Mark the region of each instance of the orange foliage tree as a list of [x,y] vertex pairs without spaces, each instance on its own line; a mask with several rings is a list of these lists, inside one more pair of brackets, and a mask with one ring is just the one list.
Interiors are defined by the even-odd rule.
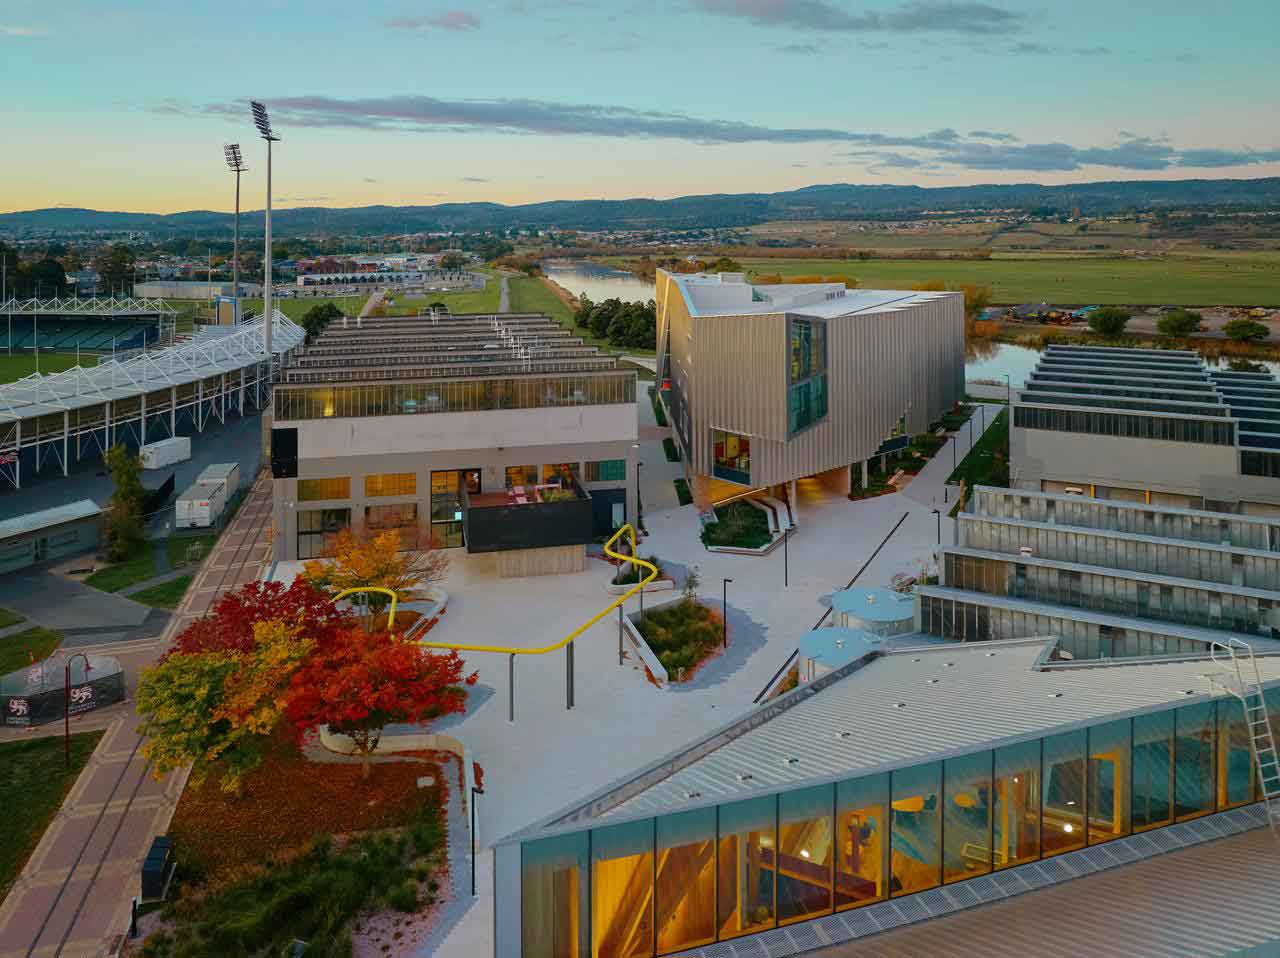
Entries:
[[[345,529],[336,537],[332,559],[307,561],[301,576],[311,587],[332,596],[348,589],[378,587],[393,590],[402,601],[418,587],[442,579],[448,570],[448,556],[444,551],[433,548],[429,539],[419,538],[410,543],[408,549],[400,533],[391,531],[370,537],[357,537]],[[370,597],[370,607],[377,610],[385,605],[386,599],[375,595]]]

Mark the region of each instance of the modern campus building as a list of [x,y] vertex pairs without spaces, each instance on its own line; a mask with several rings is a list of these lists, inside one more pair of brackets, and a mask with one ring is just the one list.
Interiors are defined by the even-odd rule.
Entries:
[[1049,346],[1024,387],[1015,396],[1010,444],[1011,483],[1015,488],[1079,493],[1087,496],[1244,513],[1280,514],[1280,384],[1268,373],[1212,370],[1196,352],[1083,346]]
[[684,453],[685,467],[698,502],[716,501],[749,489],[786,486],[800,478],[835,469],[864,469],[868,459],[906,443],[964,396],[964,313],[961,293],[848,290],[843,283],[752,285],[740,274],[679,274],[658,270],[656,292],[660,395]]
[[966,510],[957,515],[956,544],[940,550],[940,584],[917,586],[917,629],[930,635],[966,641],[1057,635],[1061,652],[1077,659],[1204,654],[1210,644],[1234,637],[1248,640],[1258,651],[1280,649],[1280,517],[1248,516],[1116,500],[1100,500],[1069,494],[1014,490],[977,486]]
[[[871,650],[575,804],[495,844],[495,953],[502,958],[611,958],[688,954],[719,958],[792,955],[945,915],[1114,867],[1267,824],[1279,777],[1272,740],[1280,731],[1280,658],[1256,659],[1261,681],[1226,694],[1232,676],[1205,658],[1181,662],[1075,663],[1054,661],[1052,638],[999,643]],[[1194,901],[1192,884],[1178,893]]]
[[371,318],[329,326],[276,386],[271,444],[274,481],[274,552],[276,559],[305,559],[326,555],[338,530],[349,529],[358,535],[397,529],[408,538],[430,538],[438,546],[497,553],[502,574],[525,575],[583,569],[586,544],[636,516],[636,375],[541,313],[459,314],[434,318]]

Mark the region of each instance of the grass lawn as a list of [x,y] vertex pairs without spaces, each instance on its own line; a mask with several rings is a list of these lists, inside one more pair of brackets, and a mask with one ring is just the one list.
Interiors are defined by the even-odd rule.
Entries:
[[143,590],[133,593],[128,596],[132,600],[154,607],[172,610],[176,608],[183,598],[194,577],[187,575],[175,578]]
[[[348,315],[357,316],[368,298],[368,294],[351,296],[325,297],[273,298],[273,307],[280,310],[285,316],[295,322],[300,322],[303,315],[314,306],[329,303],[336,305]],[[263,307],[263,298],[244,298],[241,302],[242,311],[261,314]]]
[[189,564],[197,564],[210,553],[216,540],[216,536],[212,535],[202,536],[171,536],[166,543],[167,555],[170,566],[176,569]]
[[31,662],[34,655],[34,661],[40,661],[48,657],[61,643],[63,636],[56,631],[36,626],[0,639],[0,676],[23,668]]
[[646,613],[637,626],[644,639],[668,673],[669,678],[674,682],[689,679],[697,665],[724,645],[724,619],[709,608],[695,601],[681,600]]
[[973,283],[991,286],[996,303],[1051,302],[1078,304],[1280,305],[1280,260],[1268,255],[1170,256],[1142,258],[1078,255],[997,255],[989,260],[908,260],[888,259],[848,260],[741,258],[744,270],[785,276],[849,274],[864,288],[908,289],[913,283],[941,280],[949,284]]
[[139,554],[128,560],[98,569],[84,580],[88,585],[106,592],[117,592],[124,588],[141,582],[152,577],[156,574],[154,554],[148,541]]
[[[12,355],[0,354],[0,383],[13,382],[36,371],[36,362],[34,354],[30,352],[16,352]],[[73,352],[46,352],[42,350],[39,357],[39,371],[43,374],[65,371],[77,365],[77,355]],[[85,368],[97,365],[98,355],[90,353],[80,353],[79,364]]]
[[25,617],[11,610],[0,607],[0,628],[5,628],[24,621]]
[[414,295],[392,294],[395,303],[386,309],[385,313],[375,312],[375,315],[405,315],[416,316],[420,310],[436,302],[443,302],[451,313],[494,313],[498,311],[500,296],[500,280],[495,276],[488,276],[485,289],[456,292],[430,291]]
[[968,489],[978,484],[1007,487],[1009,480],[1009,453],[1008,410],[1002,410],[950,476],[947,482],[954,483],[964,480]]
[[739,500],[714,508],[718,521],[702,528],[701,537],[704,545],[744,548],[761,548],[772,541],[767,513],[763,510]]
[[0,767],[5,771],[0,777],[0,806],[8,811],[0,818],[0,900],[6,894],[102,736],[102,730],[72,734],[70,741],[71,768],[64,768],[64,747],[62,738],[58,736],[0,744]]

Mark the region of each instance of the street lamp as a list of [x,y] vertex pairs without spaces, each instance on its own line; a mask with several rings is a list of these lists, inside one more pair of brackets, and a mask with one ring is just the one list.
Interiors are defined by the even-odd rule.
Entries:
[[471,790],[470,813],[471,865],[471,893],[473,898],[477,897],[476,880],[476,796],[484,794],[484,788],[472,785]]
[[66,658],[65,666],[64,705],[64,756],[65,768],[70,769],[69,732],[69,711],[71,687],[71,664],[78,657],[84,658],[84,668],[86,680],[91,669],[87,654],[83,652],[77,652]]
[[734,580],[725,577],[722,581],[722,604],[723,626],[723,647],[727,649],[728,641],[728,624],[727,601],[727,585]]
[[271,214],[272,210],[272,142],[278,142],[280,138],[274,135],[265,105],[258,101],[251,101],[250,105],[255,125],[261,137],[267,144],[267,164],[265,220],[264,307],[263,321],[265,351],[269,372],[272,368],[272,359],[273,308],[272,299],[273,287]]
[[239,275],[239,249],[240,229],[239,225],[240,211],[240,182],[241,174],[248,169],[243,162],[239,144],[233,143],[224,146],[224,153],[227,164],[236,177],[233,254],[233,295],[235,302],[234,310],[235,314],[234,319],[238,324],[240,316],[239,300],[240,296]]
[[935,506],[932,511],[937,520],[937,540],[939,547],[941,543],[941,511]]

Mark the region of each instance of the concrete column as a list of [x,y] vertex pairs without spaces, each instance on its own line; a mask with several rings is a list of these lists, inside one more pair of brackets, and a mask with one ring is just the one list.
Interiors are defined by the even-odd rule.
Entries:
[[864,491],[869,485],[869,460],[862,460],[861,465],[862,484]]
[[639,476],[638,462],[640,449],[630,448],[627,455],[626,510],[627,521],[632,524],[638,534],[639,500],[638,490]]
[[245,372],[245,367],[241,367],[239,373],[238,404],[238,412],[242,417],[244,413]]
[[170,386],[170,412],[169,416],[170,422],[170,438],[176,436],[176,415],[177,395],[176,386]]
[[63,417],[63,449],[62,460],[64,477],[68,475],[68,449],[69,427],[69,412],[64,410]]
[[139,445],[145,445],[147,441],[146,420],[146,413],[147,409],[146,402],[146,392],[140,393],[140,412]]
[[794,478],[787,483],[787,490],[788,504],[793,524],[798,518],[797,487],[797,481]]

